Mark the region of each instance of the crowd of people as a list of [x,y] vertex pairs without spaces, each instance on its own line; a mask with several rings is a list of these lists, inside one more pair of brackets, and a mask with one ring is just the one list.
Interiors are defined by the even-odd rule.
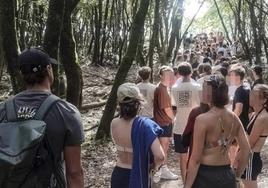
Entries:
[[[268,127],[266,122],[268,118],[268,87],[262,79],[263,73],[262,67],[258,65],[249,68],[237,57],[243,52],[238,40],[231,44],[225,44],[222,32],[215,35],[211,32],[208,36],[204,34],[198,35],[192,39],[192,35],[184,41],[184,51],[178,54],[175,66],[161,66],[158,73],[160,80],[157,85],[150,83],[151,68],[142,66],[138,72],[141,82],[137,84],[131,83],[122,84],[117,91],[120,116],[112,121],[111,128],[111,135],[118,151],[117,163],[112,174],[111,183],[112,188],[135,187],[149,187],[158,175],[161,179],[176,180],[180,175],[185,188],[210,188],[221,187],[235,188],[239,184],[247,188],[257,188],[257,178],[262,170],[262,161],[260,153],[268,134]],[[167,161],[169,148],[173,148],[178,157],[179,172],[172,172],[168,167]],[[174,147],[170,147],[171,142]]]
[[[138,72],[141,82],[137,84],[133,83],[125,83],[119,86],[117,93],[117,98],[119,105],[119,117],[113,119],[111,123],[111,136],[116,147],[118,155],[116,165],[111,175],[111,188],[142,188],[151,187],[152,182],[160,178],[168,180],[176,180],[181,176],[184,188],[235,188],[240,183],[246,188],[256,188],[258,175],[262,172],[261,152],[268,135],[268,86],[264,83],[262,66],[256,65],[249,68],[237,58],[242,52],[238,40],[231,45],[225,44],[223,35],[218,33],[215,38],[212,32],[209,36],[202,34],[184,41],[184,53],[179,53],[175,66],[160,66],[158,73],[160,82],[156,85],[149,82],[151,74],[151,68],[142,66]],[[52,94],[51,89],[54,78],[52,65],[58,63],[41,48],[33,47],[23,51],[18,57],[19,67],[26,89],[15,96],[0,104],[0,168],[0,186],[5,188],[12,187],[84,187],[84,180],[81,159],[81,145],[85,139],[80,113],[76,107]],[[169,169],[167,161],[171,142],[177,157],[176,161],[181,171],[173,172]]]

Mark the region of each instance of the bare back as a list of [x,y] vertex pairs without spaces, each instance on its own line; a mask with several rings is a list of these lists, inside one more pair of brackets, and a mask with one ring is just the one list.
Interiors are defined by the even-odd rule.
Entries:
[[213,109],[208,112],[204,114],[200,117],[201,120],[204,124],[205,132],[205,136],[203,152],[201,159],[201,164],[212,165],[225,165],[230,164],[230,161],[228,153],[229,148],[236,137],[237,137],[239,128],[242,128],[238,119],[233,113],[224,108],[219,110],[215,111]]
[[132,167],[133,152],[132,149],[131,134],[132,124],[134,119],[129,120],[125,120],[122,118],[114,118],[111,124],[111,135],[115,145],[116,145],[118,155],[117,158],[117,166],[124,168],[128,168],[131,169]]

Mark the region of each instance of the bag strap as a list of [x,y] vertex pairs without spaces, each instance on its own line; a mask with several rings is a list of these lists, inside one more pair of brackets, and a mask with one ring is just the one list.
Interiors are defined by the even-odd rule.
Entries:
[[52,94],[50,95],[43,101],[34,117],[35,120],[42,120],[45,116],[47,112],[51,106],[53,104],[57,101],[61,99],[55,95]]
[[9,122],[15,121],[17,120],[17,116],[15,108],[14,98],[12,98],[8,99],[5,103],[5,105],[6,113],[7,121],[11,121]]

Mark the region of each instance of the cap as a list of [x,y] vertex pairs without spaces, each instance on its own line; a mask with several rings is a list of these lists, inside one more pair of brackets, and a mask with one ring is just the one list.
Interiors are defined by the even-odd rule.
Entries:
[[[117,96],[119,103],[126,103],[131,101],[134,100],[144,101],[142,94],[141,95],[139,88],[135,85],[137,84],[131,83],[125,83],[121,85],[120,85],[117,92]],[[129,100],[125,100],[126,98],[130,98]]]
[[[18,59],[21,71],[26,72],[32,72],[34,73],[40,71],[42,67],[43,67],[50,64],[58,64],[56,60],[50,57],[42,48],[36,47],[32,47],[32,48],[24,50],[19,56]],[[27,66],[27,70],[26,68]]]

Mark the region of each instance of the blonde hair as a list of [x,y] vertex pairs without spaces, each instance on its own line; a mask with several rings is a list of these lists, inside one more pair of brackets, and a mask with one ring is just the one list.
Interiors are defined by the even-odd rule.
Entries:
[[256,84],[258,85],[254,86],[253,90],[255,90],[260,91],[263,98],[266,99],[266,100],[264,104],[265,109],[268,111],[268,85],[264,84]]

